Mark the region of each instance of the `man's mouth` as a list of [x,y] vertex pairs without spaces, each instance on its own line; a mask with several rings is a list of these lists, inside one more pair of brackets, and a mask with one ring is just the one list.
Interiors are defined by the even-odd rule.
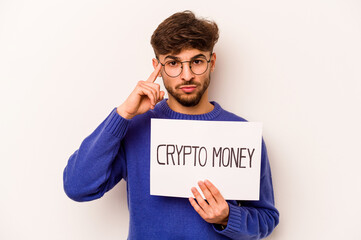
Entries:
[[180,89],[184,92],[187,93],[191,93],[198,87],[195,85],[183,85],[178,88]]

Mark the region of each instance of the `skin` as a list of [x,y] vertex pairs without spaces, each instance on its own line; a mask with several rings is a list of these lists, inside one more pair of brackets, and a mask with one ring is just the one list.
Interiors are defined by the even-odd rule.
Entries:
[[191,204],[195,210],[203,219],[209,223],[220,224],[226,226],[228,222],[229,208],[228,204],[223,197],[219,191],[209,180],[199,181],[198,184],[204,195],[207,201],[206,202],[194,186],[191,190],[195,198],[188,198]]
[[[210,73],[214,71],[215,67],[216,58],[216,54],[214,53],[209,64],[207,71],[201,75],[197,75],[193,74],[189,67],[188,63],[183,63],[183,71],[179,76],[174,78],[170,77],[162,70],[158,76],[162,76],[165,87],[168,89],[168,93],[170,93],[169,89],[174,93],[180,95],[184,98],[191,98],[195,96],[198,92],[202,90],[204,84],[207,79],[210,79]],[[194,106],[190,107],[184,106],[180,103],[170,94],[167,102],[170,108],[175,111],[186,114],[203,114],[212,111],[214,106],[209,102],[208,97],[208,87],[203,94],[198,104]],[[187,49],[176,55],[173,54],[159,55],[159,59],[161,63],[165,63],[165,62],[173,57],[177,57],[181,61],[188,61],[197,55],[201,54],[205,56],[208,61],[210,58],[210,53],[208,52],[200,51],[196,49]],[[188,82],[193,82],[198,85],[192,85],[196,87],[194,92],[190,94],[186,94],[180,89],[190,83]],[[155,69],[158,64],[158,60],[153,58],[153,66]]]
[[[165,92],[160,90],[160,85],[154,82],[158,77],[162,77],[165,86],[169,94],[169,98],[167,101],[168,106],[174,111],[185,114],[204,114],[212,111],[214,107],[208,100],[208,84],[210,80],[210,74],[215,70],[216,54],[213,52],[207,71],[201,75],[197,75],[193,74],[189,67],[188,63],[183,63],[183,71],[178,77],[172,78],[167,75],[158,60],[154,58],[152,61],[154,70],[146,81],[139,81],[134,89],[128,97],[117,109],[117,113],[124,118],[131,119],[135,116],[146,112],[154,108],[157,103],[163,100]],[[206,222],[214,224],[220,224],[226,226],[228,221],[229,211],[229,206],[219,191],[209,180],[199,181],[198,184],[206,199],[205,200],[194,186],[191,190],[195,198],[189,198],[190,203],[194,209]],[[158,56],[160,62],[163,63],[171,57],[175,57],[181,61],[188,61],[197,55],[202,54],[209,60],[210,56],[210,52],[205,52],[195,49],[186,49],[175,55],[171,54],[161,55]],[[186,100],[192,99],[203,92],[197,104],[193,106],[185,106],[178,102],[174,95]],[[183,88],[189,88],[185,91]]]

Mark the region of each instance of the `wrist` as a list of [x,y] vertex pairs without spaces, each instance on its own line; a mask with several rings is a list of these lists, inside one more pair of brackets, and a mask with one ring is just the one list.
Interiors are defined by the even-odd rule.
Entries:
[[213,224],[213,225],[217,230],[222,231],[226,229],[227,225],[228,224],[223,225],[225,224]]
[[125,111],[122,107],[122,106],[121,104],[118,108],[117,106],[117,113],[122,117],[129,120],[133,118],[134,116]]
[[226,219],[219,223],[221,225],[225,227],[227,226],[228,222],[228,216]]

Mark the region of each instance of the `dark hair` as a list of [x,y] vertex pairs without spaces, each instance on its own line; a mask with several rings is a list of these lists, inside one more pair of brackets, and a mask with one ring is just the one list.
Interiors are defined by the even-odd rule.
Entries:
[[193,12],[186,10],[188,11],[179,12],[172,15],[163,21],[154,32],[151,38],[151,44],[154,50],[156,56],[168,54],[168,53],[177,54],[185,49],[194,48],[203,51],[212,51],[219,37],[217,23],[208,20],[196,18]]

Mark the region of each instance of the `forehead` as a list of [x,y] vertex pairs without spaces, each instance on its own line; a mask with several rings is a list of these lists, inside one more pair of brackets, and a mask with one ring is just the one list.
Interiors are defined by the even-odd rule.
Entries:
[[203,55],[206,57],[208,57],[210,56],[210,52],[201,51],[197,49],[185,49],[180,52],[181,53],[176,54],[168,53],[170,54],[160,55],[159,56],[159,60],[162,60],[160,61],[170,58],[174,58],[178,59],[182,61],[187,60],[189,60],[196,56]]

